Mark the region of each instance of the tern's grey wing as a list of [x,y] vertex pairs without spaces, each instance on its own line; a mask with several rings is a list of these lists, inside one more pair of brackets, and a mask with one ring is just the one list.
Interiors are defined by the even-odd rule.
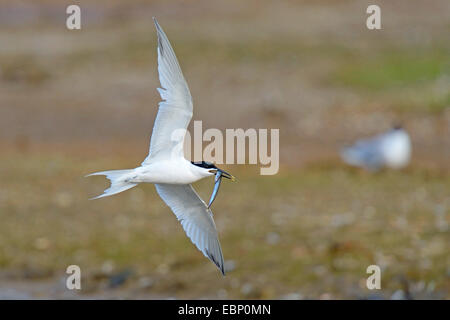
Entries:
[[383,164],[383,155],[381,149],[382,137],[376,137],[372,139],[359,140],[353,145],[342,150],[341,155],[343,159],[346,163],[351,165],[363,167],[372,170],[376,170],[380,168]]
[[190,185],[160,184],[155,184],[157,192],[164,201],[171,209],[181,223],[187,235],[200,251],[216,265],[224,275],[224,262],[221,247],[218,239],[218,235],[211,211]]
[[168,39],[158,22],[154,19],[158,37],[158,69],[161,86],[158,90],[163,101],[159,102],[159,109],[155,121],[151,138],[149,154],[142,164],[143,165],[147,164],[151,159],[163,157],[167,158],[171,156],[182,157],[184,156],[182,147],[186,129],[192,117],[193,111],[193,107],[191,95],[174,52]]

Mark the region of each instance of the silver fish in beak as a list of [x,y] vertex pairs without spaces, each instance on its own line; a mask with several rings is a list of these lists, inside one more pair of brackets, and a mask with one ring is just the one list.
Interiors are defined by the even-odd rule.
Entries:
[[231,180],[232,181],[236,181],[235,177],[223,170],[217,168],[217,170],[215,176],[215,183],[213,191],[208,205],[208,209],[210,208],[218,193],[222,179],[222,177],[224,177]]

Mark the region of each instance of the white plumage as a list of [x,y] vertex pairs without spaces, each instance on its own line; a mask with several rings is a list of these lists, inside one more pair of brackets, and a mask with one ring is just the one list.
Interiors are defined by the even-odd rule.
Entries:
[[344,148],[341,152],[341,156],[346,163],[352,165],[362,167],[372,171],[376,171],[383,167],[386,167],[394,169],[399,169],[408,165],[411,157],[411,143],[409,135],[404,129],[397,127],[385,133],[381,134],[369,139],[360,140],[350,147]]
[[190,184],[203,178],[217,174],[233,180],[234,177],[210,163],[192,163],[184,158],[183,146],[184,134],[193,115],[193,105],[191,95],[174,52],[167,37],[155,18],[154,20],[158,37],[158,69],[161,86],[158,90],[163,101],[159,103],[158,113],[154,125],[150,145],[149,155],[138,168],[126,170],[117,170],[98,172],[90,175],[105,175],[111,182],[110,188],[106,189],[103,194],[93,199],[105,197],[127,190],[141,183],[154,183],[158,193],[163,200],[171,209],[179,220],[187,235],[200,251],[213,262],[224,275],[224,261],[217,231],[214,222],[212,212],[194,190]]

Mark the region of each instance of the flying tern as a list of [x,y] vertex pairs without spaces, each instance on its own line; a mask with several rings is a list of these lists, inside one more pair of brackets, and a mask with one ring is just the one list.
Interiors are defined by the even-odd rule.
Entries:
[[[190,92],[174,52],[166,35],[154,17],[153,19],[157,30],[158,46],[157,50],[159,79],[161,86],[158,90],[162,100],[159,104],[158,112],[155,120],[150,143],[149,154],[139,167],[133,169],[96,172],[87,176],[98,175],[104,175],[111,183],[110,187],[94,199],[110,196],[134,187],[140,183],[154,183],[157,192],[163,200],[171,209],[181,223],[187,235],[199,250],[217,266],[221,272],[225,274],[223,256],[217,232],[210,207],[216,196],[221,182],[222,177],[235,180],[234,176],[218,168],[214,164],[205,161],[197,162],[191,162],[184,158],[183,148],[172,138],[172,134],[178,130],[183,129],[182,142],[193,113],[193,105]],[[208,205],[202,200],[191,185],[198,180],[215,175],[215,186]]]
[[376,171],[383,167],[398,169],[405,167],[409,163],[411,155],[411,142],[408,134],[401,126],[397,126],[392,129],[384,133],[371,138],[357,141],[355,144],[342,150],[341,155],[342,159],[348,164],[365,168],[371,171]]

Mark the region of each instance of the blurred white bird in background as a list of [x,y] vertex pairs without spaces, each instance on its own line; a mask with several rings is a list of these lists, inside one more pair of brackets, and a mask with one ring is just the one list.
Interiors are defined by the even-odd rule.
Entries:
[[395,169],[401,169],[409,164],[411,156],[411,141],[407,132],[401,127],[401,126],[397,126],[392,129],[384,133],[371,138],[357,141],[354,145],[344,148],[341,152],[341,157],[347,164],[364,168],[371,171],[376,171],[384,167]]
[[[235,180],[233,176],[208,162],[192,162],[185,159],[182,143],[185,133],[178,142],[173,139],[173,134],[179,130],[186,130],[193,114],[193,105],[191,95],[174,52],[167,37],[154,17],[158,38],[158,69],[161,86],[158,90],[162,99],[154,125],[150,145],[149,154],[140,167],[124,170],[116,170],[99,172],[88,175],[104,175],[111,181],[111,186],[101,195],[92,199],[110,196],[134,187],[140,183],[154,183],[158,193],[163,200],[171,209],[181,223],[187,235],[200,251],[216,265],[224,275],[224,261],[212,213],[210,207],[217,194],[222,177]],[[192,187],[191,183],[215,174],[215,186],[208,205],[202,200]]]

